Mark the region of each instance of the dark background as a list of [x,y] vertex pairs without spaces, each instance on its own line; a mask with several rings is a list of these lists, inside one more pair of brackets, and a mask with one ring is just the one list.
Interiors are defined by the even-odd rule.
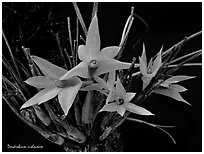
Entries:
[[[146,2],[131,3],[119,2],[109,3],[99,3],[98,10],[98,17],[102,48],[108,46],[119,44],[123,28],[130,13],[131,6],[135,7],[135,13],[142,17],[149,25],[148,32],[145,26],[139,19],[135,18],[129,37],[126,48],[126,52],[122,58],[123,61],[130,61],[133,56],[137,57],[141,55],[142,49],[142,42],[145,42],[148,59],[157,53],[163,44],[165,50],[172,46],[184,38],[202,29],[202,3],[182,2],[183,3],[175,2],[153,2],[155,3]],[[189,90],[182,94],[183,98],[193,105],[189,106],[182,102],[178,102],[166,97],[154,94],[148,98],[144,104],[146,108],[155,113],[155,117],[146,117],[131,115],[133,117],[142,119],[154,123],[164,125],[175,125],[177,128],[168,128],[166,129],[175,139],[177,143],[175,146],[168,137],[162,132],[155,128],[143,124],[127,121],[119,128],[122,132],[122,136],[124,143],[125,151],[202,151],[202,108],[201,67],[188,67],[176,73],[179,74],[192,75],[197,77],[188,81],[180,83]],[[71,3],[2,3],[2,24],[4,32],[13,48],[17,52],[13,53],[20,58],[22,53],[18,50],[22,45],[31,48],[31,53],[47,59],[60,66],[61,64],[57,54],[58,50],[56,40],[55,42],[52,34],[59,31],[65,48],[69,41],[66,42],[67,33],[66,28],[66,17],[71,17],[72,33],[75,34],[75,14],[74,9]],[[3,151],[16,151],[19,149],[8,149],[6,145],[30,145],[43,146],[43,149],[36,149],[33,151],[62,151],[60,147],[47,141],[36,132],[19,120],[12,112],[7,105],[3,102],[2,106],[3,110],[2,117],[2,147]],[[87,27],[89,26],[91,19],[92,7],[92,3],[78,3],[81,12]],[[201,49],[201,37],[197,37],[184,46],[180,55]],[[7,52],[3,41],[3,53]],[[142,39],[138,44],[134,45],[141,37]],[[195,61],[201,63],[201,57]],[[80,28],[80,34],[84,37],[82,30]],[[49,17],[50,10],[52,12]]]

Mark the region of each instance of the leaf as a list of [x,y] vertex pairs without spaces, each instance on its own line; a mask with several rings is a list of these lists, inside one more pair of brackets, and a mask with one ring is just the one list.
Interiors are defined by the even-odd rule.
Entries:
[[154,91],[155,93],[170,97],[178,101],[181,101],[189,105],[192,105],[190,104],[185,100],[183,99],[179,93],[180,92],[178,92],[175,90],[169,88],[163,89],[157,88],[159,89],[157,89]]
[[92,102],[93,98],[93,94],[92,91],[88,91],[86,97],[86,98],[83,105],[82,110],[82,121],[85,125],[86,124],[92,123],[93,117],[93,100]]
[[102,49],[99,53],[99,57],[103,59],[106,58],[111,58],[112,59],[118,55],[120,48],[121,47],[115,46],[108,46],[110,47],[106,47]]
[[98,51],[99,53],[100,49],[100,38],[98,26],[98,20],[96,15],[95,15],[91,22],[90,26],[89,27],[86,39],[86,45],[87,51],[90,57],[91,56],[95,56]]
[[37,88],[47,88],[52,87],[56,84],[55,83],[46,77],[44,76],[36,76],[28,78],[25,82],[28,84]]
[[145,109],[144,108],[129,102],[127,102],[123,105],[125,105],[126,109],[130,112],[141,115],[155,115],[153,114],[149,111]]
[[49,77],[50,78],[58,79],[62,76],[68,71],[64,69],[53,64],[42,58],[35,56],[31,56],[31,57],[38,66],[45,76]]
[[45,112],[38,106],[33,106],[33,107],[35,111],[35,113],[37,116],[42,122],[44,124],[47,126],[49,126],[51,124],[51,120]]

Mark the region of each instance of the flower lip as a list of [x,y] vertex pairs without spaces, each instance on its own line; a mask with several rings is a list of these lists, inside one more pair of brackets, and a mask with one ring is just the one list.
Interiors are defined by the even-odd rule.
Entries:
[[125,103],[124,101],[125,100],[119,97],[117,103],[119,105],[121,105]]
[[99,62],[96,60],[91,60],[89,63],[88,67],[90,68],[94,68],[92,69],[97,68],[98,68]]

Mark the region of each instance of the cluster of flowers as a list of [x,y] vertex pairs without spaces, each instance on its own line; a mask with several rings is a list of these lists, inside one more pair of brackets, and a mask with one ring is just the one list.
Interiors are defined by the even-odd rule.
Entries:
[[[78,46],[78,55],[81,62],[75,67],[68,71],[55,65],[51,63],[46,60],[36,56],[32,56],[33,61],[35,62],[45,76],[37,76],[29,78],[25,82],[30,85],[41,89],[38,93],[22,105],[21,109],[34,105],[38,105],[47,101],[57,96],[62,109],[64,112],[65,116],[67,115],[69,110],[72,105],[79,90],[85,91],[96,90],[106,95],[106,102],[99,112],[106,111],[112,112],[116,112],[122,116],[123,116],[126,110],[136,114],[145,115],[154,115],[149,111],[137,105],[130,102],[134,97],[136,93],[128,92],[127,93],[120,80],[115,70],[128,69],[131,65],[131,63],[127,63],[114,59],[119,53],[120,47],[116,46],[112,46],[104,48],[100,51],[100,39],[98,25],[98,20],[96,14],[89,27],[86,39],[86,44]],[[139,57],[139,64],[135,64],[134,67],[139,67],[142,75],[143,89],[145,89],[148,85],[152,79],[157,73],[159,69],[162,65],[162,48],[158,53],[155,59],[151,59],[148,65],[145,51],[145,47],[143,44],[143,52],[141,57]],[[187,102],[180,96],[179,92],[182,92],[186,90],[185,88],[175,83],[192,78],[188,76],[174,76],[160,83],[160,88],[156,88],[155,92],[167,96],[171,97],[179,101]],[[89,79],[94,82],[86,86],[82,86],[84,81],[81,80],[82,78]],[[100,77],[101,75],[107,73],[108,73],[108,79],[106,80]]]

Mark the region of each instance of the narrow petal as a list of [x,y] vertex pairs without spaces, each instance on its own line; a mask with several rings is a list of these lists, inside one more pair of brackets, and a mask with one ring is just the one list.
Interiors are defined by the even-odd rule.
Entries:
[[89,55],[87,51],[87,49],[85,45],[80,45],[78,48],[78,55],[80,60],[83,61],[89,62],[90,60]]
[[118,55],[120,48],[121,47],[115,46],[109,46],[111,47],[106,47],[102,49],[99,53],[99,57],[103,59],[105,56],[105,58],[109,58],[113,59],[114,57]]
[[95,56],[98,51],[99,53],[100,49],[100,38],[98,26],[98,20],[96,15],[95,15],[91,22],[91,23],[89,27],[87,35],[86,40],[87,54],[88,52],[90,56]]
[[111,71],[113,72],[109,72],[109,74],[107,82],[108,89],[112,91],[115,83],[115,71]]
[[60,80],[64,80],[72,77],[73,76],[79,76],[85,78],[90,78],[88,72],[88,67],[87,63],[82,61],[81,63],[80,63],[76,66],[70,70],[64,75],[60,78]]
[[103,106],[103,108],[98,112],[106,111],[110,112],[114,112],[117,111],[118,107],[119,106],[115,103],[110,103]]
[[107,95],[108,91],[109,90],[105,90],[100,84],[96,83],[97,84],[93,84],[89,86],[84,87],[79,90],[84,91],[86,91],[95,90],[100,92],[106,95]]
[[128,69],[130,67],[131,63],[120,62],[120,61],[113,59],[105,59],[103,60],[102,60],[99,62],[99,66],[96,71],[95,74],[96,75],[98,76],[105,73],[110,72],[117,70],[124,69]]
[[125,105],[126,109],[131,112],[136,114],[143,115],[155,115],[153,114],[149,111],[144,108],[139,106],[132,103],[126,102]]
[[46,88],[53,87],[55,85],[54,81],[52,81],[46,77],[44,76],[34,76],[36,77],[31,77],[26,80],[25,82],[28,84],[37,88]]
[[21,106],[21,109],[31,106],[35,105],[39,103],[39,99],[45,95],[47,93],[55,87],[51,87],[53,88],[47,88],[40,91],[35,95],[27,101]]
[[109,104],[107,103],[112,102],[116,99],[115,94],[113,91],[110,91],[106,99],[106,104]]
[[38,66],[44,75],[50,78],[54,78],[57,79],[64,75],[64,74],[68,71],[64,69],[53,64],[42,58],[35,56],[31,56],[34,61]]
[[161,66],[162,64],[162,57],[161,59],[162,52],[161,54],[163,47],[164,46],[162,46],[158,54],[157,55],[157,56],[153,63],[152,70],[154,73],[155,75]]
[[123,105],[119,105],[117,109],[117,113],[121,115],[122,116],[123,116],[126,110],[125,106]]
[[102,88],[103,88],[107,89],[107,87],[108,89],[107,84],[104,80],[97,76],[94,77],[95,81],[97,81],[101,87]]
[[129,92],[127,93],[126,94],[124,100],[126,102],[127,102],[131,101],[134,97],[136,93],[133,93]]
[[43,103],[53,98],[58,95],[61,90],[61,88],[58,88],[56,87],[50,90],[39,98],[38,104],[39,104]]
[[171,84],[169,88],[174,90],[178,92],[183,92],[187,90],[186,88],[180,85],[176,84]]
[[172,89],[168,88],[166,89],[157,89],[154,91],[155,93],[170,97],[178,101],[181,101],[189,105],[192,105],[190,104],[185,100],[183,99],[179,93],[179,92],[176,91]]
[[148,77],[142,76],[143,86],[143,90],[148,86],[152,78]]
[[183,75],[179,75],[177,76],[173,76],[170,78],[166,80],[165,79],[165,83],[172,84],[170,83],[175,83],[186,80],[191,79],[196,77],[194,76],[187,76]]
[[61,106],[63,111],[64,111],[65,115],[67,115],[69,110],[71,107],[80,88],[82,84],[82,82],[78,82],[80,83],[75,86],[64,88],[62,89],[58,95],[59,102]]
[[126,92],[119,78],[118,78],[116,82],[116,95],[122,98],[123,99],[125,99],[126,93]]
[[147,61],[145,48],[145,44],[143,42],[143,50],[142,55],[143,56],[139,57],[140,65],[140,70],[143,75],[146,75],[147,73]]
[[145,76],[147,75],[147,65],[141,57],[139,57],[140,68],[139,66],[141,74]]

